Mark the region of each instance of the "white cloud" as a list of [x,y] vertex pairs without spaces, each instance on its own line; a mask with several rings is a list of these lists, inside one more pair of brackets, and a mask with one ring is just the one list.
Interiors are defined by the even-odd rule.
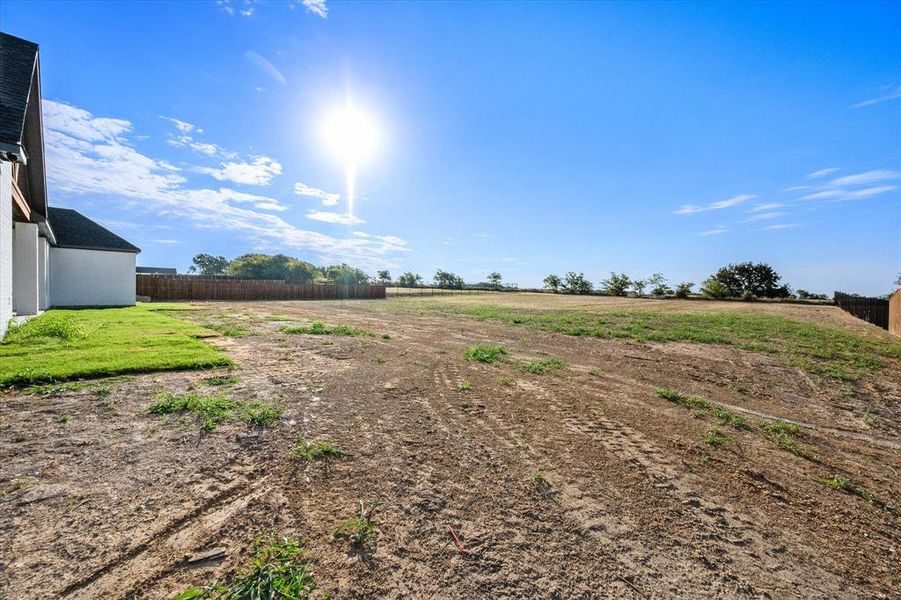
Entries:
[[327,19],[329,8],[326,0],[302,0],[302,4],[306,10],[306,11],[314,14],[324,19]]
[[780,211],[773,211],[769,212],[763,212],[757,213],[746,219],[745,222],[752,222],[777,218],[785,215],[787,213]]
[[300,228],[278,216],[256,210],[256,205],[277,202],[270,198],[223,188],[215,189],[192,187],[182,174],[171,172],[162,166],[164,162],[138,152],[125,134],[132,131],[132,124],[126,120],[99,118],[82,109],[60,102],[43,100],[48,185],[54,198],[73,198],[83,196],[104,196],[115,202],[118,210],[134,214],[136,219],[142,214],[168,215],[189,222],[197,229],[229,230],[240,234],[245,241],[260,247],[271,247],[280,251],[296,250],[317,255],[321,262],[347,262],[362,268],[382,268],[389,262],[385,256],[409,250],[405,241],[392,236],[339,238]]
[[717,228],[705,231],[699,233],[700,236],[714,236],[723,234],[728,233],[729,229],[722,227],[717,227]]
[[798,223],[794,223],[792,224],[774,224],[763,227],[762,230],[778,230],[796,228],[802,225]]
[[765,204],[760,204],[753,207],[746,212],[756,212],[775,209],[783,207],[783,204],[779,203],[763,203]]
[[294,193],[298,195],[312,197],[320,199],[323,206],[333,206],[337,205],[340,199],[340,194],[328,192],[299,182],[294,185]]
[[243,0],[243,2],[239,0],[217,0],[216,4],[226,13],[230,15],[238,14],[245,17],[249,17],[253,15],[255,10],[254,4],[259,0]]
[[[161,116],[161,118],[170,122],[174,124],[177,129],[181,132],[190,133],[196,129],[196,126],[190,123],[171,117]],[[198,131],[202,134],[202,129]]]
[[352,225],[361,224],[365,222],[358,217],[349,213],[341,213],[326,211],[310,211],[305,215],[309,219],[330,223],[348,225]]
[[798,185],[789,187],[782,189],[783,192],[790,192],[801,191],[809,189],[812,189],[813,186],[807,185]]
[[748,194],[740,194],[727,199],[711,203],[703,207],[689,204],[681,206],[673,213],[679,215],[694,214],[707,211],[723,209],[733,207],[757,197],[756,195]]
[[220,181],[229,181],[240,184],[261,186],[268,185],[273,177],[282,173],[281,164],[272,158],[265,156],[257,156],[250,162],[237,162],[231,161],[220,164],[220,168],[198,167],[197,172],[210,175]]
[[883,102],[897,99],[901,99],[901,86],[898,87],[886,94],[854,104],[850,108],[859,108],[868,106]]
[[801,198],[803,200],[829,200],[840,201],[861,199],[883,194],[898,188],[894,185],[884,185],[855,190],[837,189],[828,189],[806,195]]
[[190,123],[166,116],[161,116],[161,118],[174,124],[178,132],[178,135],[172,135],[167,139],[167,143],[173,146],[188,148],[198,153],[208,156],[214,156],[218,155],[223,157],[233,159],[238,157],[237,153],[228,151],[214,144],[210,143],[197,141],[190,133],[202,134],[203,130]]
[[806,178],[813,179],[820,178],[835,172],[839,170],[836,166],[831,168],[826,168],[815,171],[810,173],[806,175]]
[[873,170],[862,173],[838,178],[831,181],[829,185],[841,187],[839,186],[863,185],[898,179],[901,178],[901,173],[895,171],[883,170]]
[[179,240],[173,239],[157,239],[152,241],[151,239],[152,243],[166,245],[177,245],[183,243]]

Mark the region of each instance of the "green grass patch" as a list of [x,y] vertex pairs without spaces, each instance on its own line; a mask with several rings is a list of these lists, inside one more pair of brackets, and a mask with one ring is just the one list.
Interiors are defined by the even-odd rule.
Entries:
[[309,565],[303,551],[302,543],[284,538],[278,539],[274,537],[258,538],[255,545],[255,550],[249,566],[224,583],[217,582],[202,588],[190,588],[175,596],[174,600],[304,600],[311,597],[317,586],[311,574]]
[[345,454],[329,442],[322,441],[311,444],[307,442],[303,435],[300,435],[292,449],[292,458],[297,461],[313,462],[324,459],[341,459]]
[[459,391],[468,391],[472,389],[472,383],[469,381],[464,379],[456,384],[456,389]]
[[243,337],[249,334],[249,330],[242,326],[229,323],[205,323],[203,327],[217,332],[228,337]]
[[135,307],[79,310],[55,309],[28,321],[25,325],[10,330],[0,345],[0,386],[23,386],[85,378],[94,378],[129,373],[228,366],[232,361],[197,338],[212,335],[207,329],[144,308],[140,305]]
[[714,426],[709,429],[702,441],[704,444],[716,447],[722,447],[731,444],[732,438],[722,433],[718,428]]
[[355,549],[370,552],[375,550],[378,531],[374,526],[372,521],[371,516],[378,504],[372,504],[368,509],[364,509],[361,500],[360,505],[360,511],[358,515],[340,522],[332,535],[332,539],[336,541],[343,541],[348,543]]
[[490,364],[502,360],[507,354],[506,349],[501,345],[489,344],[485,343],[481,343],[470,347],[465,351],[463,355],[465,359]]
[[700,396],[688,395],[677,392],[667,387],[661,387],[654,390],[657,396],[689,409],[706,411],[710,409],[710,402],[706,399]]
[[713,408],[713,415],[719,420],[719,424],[723,426],[731,426],[738,430],[751,430],[750,426],[743,417],[732,412],[719,405],[715,405]]
[[204,381],[207,385],[214,386],[220,386],[233,385],[239,383],[239,377],[232,375],[219,375],[210,377],[204,379]]
[[516,385],[515,384],[515,380],[508,376],[502,376],[498,383],[502,386],[509,387]]
[[205,430],[212,430],[225,421],[239,420],[262,427],[268,427],[277,422],[281,414],[281,409],[274,405],[260,401],[242,402],[234,400],[222,393],[205,396],[192,392],[177,394],[163,392],[157,395],[157,400],[146,409],[148,413],[154,415],[193,415],[201,428]]
[[74,417],[70,414],[64,413],[58,416],[58,422],[62,424],[66,424],[72,421]]
[[802,458],[811,459],[812,455],[797,442],[794,436],[800,434],[800,428],[797,424],[776,419],[778,420],[764,422],[760,425],[764,432],[776,443],[778,447],[794,454]]
[[566,367],[566,363],[560,359],[555,357],[544,359],[537,359],[529,361],[519,366],[521,371],[533,374],[540,375],[552,372],[558,372],[564,370]]
[[883,368],[887,359],[901,360],[901,342],[885,338],[864,336],[839,328],[769,314],[742,312],[698,312],[684,313],[650,309],[625,311],[612,309],[591,311],[577,310],[532,310],[501,306],[440,303],[418,304],[418,311],[432,314],[463,315],[482,320],[492,320],[533,329],[571,335],[648,342],[687,342],[730,345],[746,350],[781,357],[796,366],[831,377],[844,380],[859,379],[863,374]]
[[325,335],[358,336],[373,336],[373,333],[363,329],[344,325],[328,325],[319,320],[314,320],[310,324],[301,326],[293,326],[280,328],[282,332],[290,334]]

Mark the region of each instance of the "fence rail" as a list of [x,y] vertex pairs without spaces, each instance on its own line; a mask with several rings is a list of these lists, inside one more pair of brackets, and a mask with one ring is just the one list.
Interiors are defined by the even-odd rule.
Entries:
[[256,280],[221,278],[203,278],[186,275],[145,275],[137,274],[136,279],[136,292],[138,296],[150,297],[152,301],[181,300],[319,300],[344,299],[382,299],[386,297],[385,287],[380,285],[304,284],[294,284],[279,280]]
[[834,301],[836,305],[852,315],[887,330],[889,329],[889,301],[885,299],[868,297],[855,296],[836,291],[834,294]]

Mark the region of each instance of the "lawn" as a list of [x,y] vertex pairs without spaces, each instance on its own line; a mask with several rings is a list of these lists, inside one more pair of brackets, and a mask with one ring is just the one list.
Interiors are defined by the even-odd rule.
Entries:
[[232,361],[198,338],[217,335],[207,329],[176,319],[144,306],[123,308],[69,310],[55,309],[10,330],[0,345],[0,385],[22,385],[141,372],[227,366]]
[[859,336],[850,331],[831,326],[819,325],[772,314],[740,312],[675,312],[670,310],[640,309],[627,310],[611,309],[597,311],[575,310],[534,310],[490,304],[423,304],[413,309],[428,313],[464,315],[481,320],[492,320],[543,331],[549,331],[568,335],[630,340],[638,342],[686,342],[731,345],[746,350],[782,357],[792,364],[808,370],[844,380],[855,380],[865,373],[884,368],[886,359],[901,359],[901,343],[880,338]]

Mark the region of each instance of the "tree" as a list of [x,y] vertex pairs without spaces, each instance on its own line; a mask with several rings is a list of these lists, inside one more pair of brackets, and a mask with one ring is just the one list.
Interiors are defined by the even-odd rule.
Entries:
[[562,288],[565,293],[574,294],[588,294],[592,292],[594,286],[585,278],[583,273],[567,272],[564,277],[562,284]]
[[897,286],[901,287],[901,273],[899,273],[894,283],[895,286]]
[[820,300],[827,300],[828,298],[826,294],[822,294],[812,293],[807,291],[803,289],[797,289],[796,294],[799,299]]
[[253,279],[282,280],[298,283],[309,283],[320,277],[320,271],[315,265],[292,257],[281,254],[271,255],[250,253],[240,256],[230,262],[227,270],[228,274],[237,277]]
[[611,271],[609,278],[604,280],[601,282],[602,290],[605,294],[616,296],[625,296],[628,289],[632,284],[630,277],[624,273],[617,274]]
[[647,286],[647,281],[639,279],[632,281],[632,287],[635,291],[636,295],[641,296],[643,295],[645,287]]
[[439,269],[433,278],[436,285],[441,288],[462,289],[464,284],[463,279],[456,274]]
[[668,286],[666,279],[662,273],[655,273],[648,278],[647,282],[651,289],[651,294],[655,296],[666,296],[674,291]]
[[554,274],[551,274],[545,277],[543,281],[545,289],[549,289],[556,293],[558,292],[561,285],[561,281],[560,277]]
[[378,283],[382,285],[390,285],[391,281],[391,276],[389,270],[382,270],[377,272],[377,276],[376,278]]
[[501,273],[495,272],[491,272],[487,278],[488,282],[495,288],[493,289],[499,289],[502,279]]
[[682,282],[677,285],[675,290],[675,294],[677,298],[688,298],[691,293],[694,283],[692,282]]
[[730,295],[730,290],[727,285],[716,279],[710,278],[703,283],[700,292],[705,296],[709,298],[719,299],[729,297]]
[[419,274],[415,274],[411,272],[406,272],[400,276],[397,281],[397,285],[400,287],[415,287],[423,285],[423,279]]
[[322,269],[323,274],[326,281],[333,284],[352,285],[369,283],[370,279],[369,275],[359,269],[350,266],[344,263],[327,267]]
[[194,256],[192,260],[193,264],[189,267],[188,272],[193,273],[197,273],[208,276],[224,275],[229,265],[229,261],[223,256],[215,256],[208,254],[199,254]]
[[788,285],[779,285],[781,277],[771,266],[765,263],[759,263],[745,262],[720,268],[711,278],[725,285],[728,290],[727,296],[734,297],[742,296],[745,291],[750,291],[754,296],[768,298],[783,298],[788,296],[790,292]]

